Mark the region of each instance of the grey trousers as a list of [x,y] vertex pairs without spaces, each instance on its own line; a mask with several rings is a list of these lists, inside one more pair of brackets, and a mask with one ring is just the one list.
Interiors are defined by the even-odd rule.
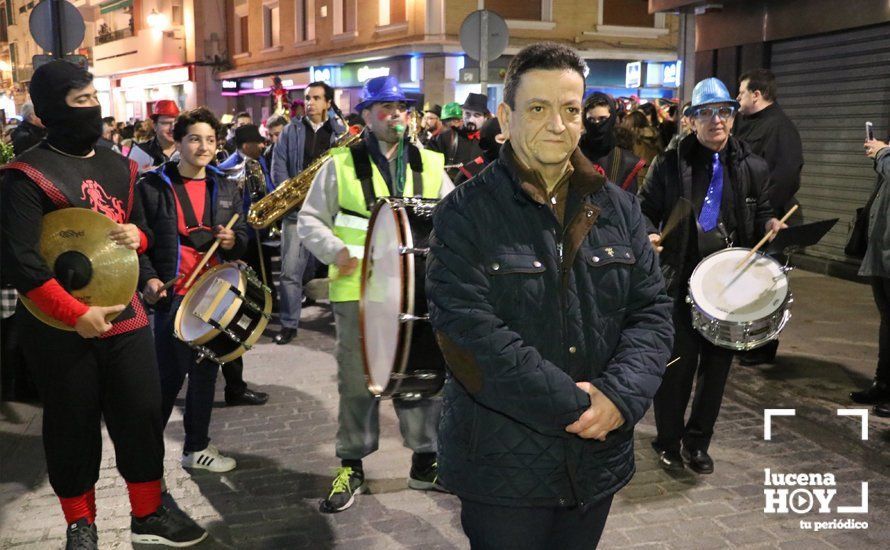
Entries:
[[282,222],[281,249],[281,268],[279,302],[280,320],[282,328],[297,329],[300,321],[302,303],[304,274],[307,269],[314,273],[317,260],[303,245],[297,234],[297,221],[288,215]]
[[[358,316],[359,306],[357,301],[332,303],[337,333],[336,356],[338,363],[339,423],[336,439],[336,456],[342,459],[359,460],[377,450],[379,442],[379,399],[373,396],[367,388],[361,353]],[[442,408],[441,397],[416,401],[393,400],[405,446],[417,453],[437,452],[437,431]]]

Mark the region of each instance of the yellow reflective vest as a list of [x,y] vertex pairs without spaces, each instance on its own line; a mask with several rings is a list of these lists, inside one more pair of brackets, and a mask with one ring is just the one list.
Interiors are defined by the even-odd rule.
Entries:
[[[347,148],[333,148],[331,152],[331,159],[334,164],[337,180],[339,211],[334,221],[333,233],[344,242],[351,256],[359,259],[358,268],[349,276],[340,276],[335,263],[329,266],[330,285],[329,294],[331,302],[356,301],[360,299],[360,281],[365,240],[368,229],[370,213],[366,205],[361,183],[356,173],[351,151]],[[420,148],[423,170],[423,198],[438,198],[440,193],[444,168],[444,155]],[[375,163],[371,162],[373,188],[376,196],[381,197],[391,196],[387,185]],[[406,172],[406,179],[402,197],[414,196],[413,171],[409,168]]]

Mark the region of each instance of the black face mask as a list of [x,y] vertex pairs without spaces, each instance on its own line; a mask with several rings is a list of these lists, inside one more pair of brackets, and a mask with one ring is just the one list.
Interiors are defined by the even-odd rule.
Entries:
[[598,123],[585,117],[584,120],[585,134],[582,138],[581,142],[581,146],[586,156],[593,161],[597,160],[608,154],[615,147],[614,129],[616,118],[614,114],[607,119]]
[[102,115],[100,106],[78,108],[67,106],[67,108],[57,110],[52,117],[51,123],[47,124],[48,134],[47,140],[54,148],[69,154],[82,156],[88,154],[102,134]]

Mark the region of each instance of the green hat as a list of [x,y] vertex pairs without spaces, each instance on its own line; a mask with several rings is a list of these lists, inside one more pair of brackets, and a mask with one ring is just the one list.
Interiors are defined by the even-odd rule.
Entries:
[[442,113],[440,118],[443,120],[454,119],[459,119],[463,117],[463,112],[461,107],[459,103],[456,102],[446,103],[442,109]]

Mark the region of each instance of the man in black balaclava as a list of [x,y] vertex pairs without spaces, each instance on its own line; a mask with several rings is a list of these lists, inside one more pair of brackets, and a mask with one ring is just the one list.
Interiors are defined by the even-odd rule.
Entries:
[[[87,156],[102,133],[102,119],[101,108],[95,100],[95,89],[92,85],[92,75],[69,62],[52,62],[40,67],[39,80],[36,72],[29,86],[36,115],[40,118],[47,130],[47,141],[51,147],[63,153],[80,156]],[[74,97],[72,103],[67,102],[68,93],[73,90],[83,91]]]
[[[102,132],[101,112],[91,74],[67,61],[54,61],[37,68],[29,85],[35,111],[48,130],[47,138],[2,168],[3,190],[0,200],[5,271],[21,296],[28,298],[31,311],[20,302],[15,315],[21,324],[20,343],[28,367],[33,369],[43,403],[43,438],[49,481],[60,501],[67,526],[67,548],[97,549],[95,489],[101,466],[101,422],[103,418],[115,447],[117,468],[125,480],[130,497],[132,541],[185,547],[203,540],[207,533],[179,510],[169,510],[160,504],[164,451],[159,373],[155,358],[153,338],[141,300],[135,291],[127,303],[105,307],[84,305],[70,293],[88,284],[97,275],[73,260],[67,267],[49,266],[39,252],[43,216],[62,208],[88,208],[113,220],[115,227],[108,236],[113,243],[142,253],[150,246],[149,234],[139,194],[135,192],[136,164],[107,148],[93,148]],[[63,331],[37,319],[33,309],[69,328]]]
[[613,183],[636,195],[640,183],[645,175],[645,163],[630,151],[616,145],[614,131],[617,120],[615,104],[607,94],[595,92],[586,99],[584,106],[584,122],[585,132],[580,141],[579,147],[586,157],[602,170],[603,174]]

